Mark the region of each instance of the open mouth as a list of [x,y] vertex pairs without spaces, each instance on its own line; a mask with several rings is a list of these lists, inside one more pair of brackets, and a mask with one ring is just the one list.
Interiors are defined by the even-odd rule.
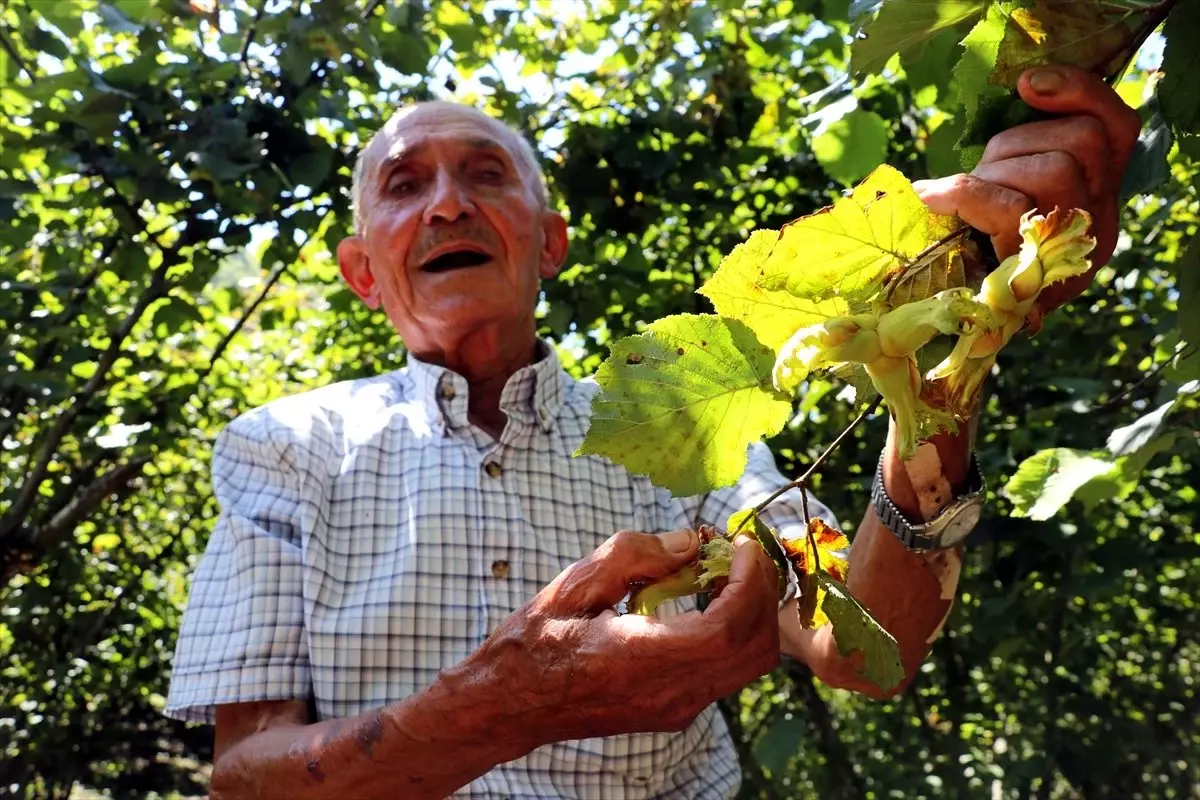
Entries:
[[443,254],[422,265],[421,270],[429,272],[444,272],[464,268],[479,266],[490,261],[491,257],[484,253],[473,250],[464,249],[451,251]]

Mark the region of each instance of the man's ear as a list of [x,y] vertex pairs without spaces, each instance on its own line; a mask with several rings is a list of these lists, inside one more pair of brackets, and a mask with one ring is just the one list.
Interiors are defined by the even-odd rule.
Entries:
[[567,224],[564,218],[556,212],[547,210],[543,214],[543,243],[540,255],[539,274],[542,279],[552,279],[557,275],[565,260],[568,248]]
[[337,246],[337,256],[341,274],[353,291],[374,311],[380,304],[378,289],[370,269],[365,240],[361,236],[353,235],[342,240]]

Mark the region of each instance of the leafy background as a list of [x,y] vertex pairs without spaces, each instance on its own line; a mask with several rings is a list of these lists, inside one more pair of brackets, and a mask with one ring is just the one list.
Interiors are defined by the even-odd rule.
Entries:
[[[712,310],[694,290],[754,227],[774,227],[820,206],[884,160],[914,179],[957,171],[955,118],[963,104],[947,70],[892,58],[881,75],[847,80],[854,15],[874,4],[860,0],[545,2],[409,0],[8,0],[0,9],[0,568],[0,792],[23,797],[168,797],[204,794],[211,733],[160,716],[187,582],[216,515],[207,476],[212,438],[233,416],[280,395],[400,366],[404,352],[382,317],[367,312],[340,283],[330,251],[347,231],[350,170],[357,149],[395,106],[441,96],[484,105],[538,143],[557,204],[571,219],[573,242],[566,271],[546,288],[540,319],[577,375],[593,372],[613,341],[666,314]],[[994,490],[990,515],[970,540],[960,601],[917,682],[896,700],[880,703],[817,685],[803,667],[790,662],[726,703],[746,772],[743,797],[1186,798],[1200,793],[1200,706],[1198,702],[1200,561],[1196,489],[1200,247],[1184,254],[1200,212],[1200,136],[1162,136],[1155,146],[1169,181],[1129,201],[1122,247],[1088,294],[1051,317],[1038,338],[1016,340],[1001,356],[981,430],[981,458]],[[850,419],[833,385],[814,383],[773,446],[784,472],[796,475]],[[868,478],[886,426],[880,417],[859,429],[819,478],[817,492],[851,527],[867,498]],[[1146,88],[1160,79],[1161,37],[1151,37],[1119,90],[1152,121]],[[928,43],[953,63],[952,35]]]

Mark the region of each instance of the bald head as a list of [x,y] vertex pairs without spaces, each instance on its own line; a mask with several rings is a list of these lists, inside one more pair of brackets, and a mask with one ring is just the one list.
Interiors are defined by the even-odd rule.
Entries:
[[526,185],[536,200],[544,206],[548,201],[545,183],[537,158],[529,142],[502,122],[471,106],[445,101],[430,101],[410,105],[400,109],[390,117],[360,153],[354,170],[352,188],[352,204],[355,232],[362,234],[369,214],[369,204],[381,165],[400,156],[412,144],[405,132],[416,125],[435,125],[468,122],[474,123],[481,133],[493,139],[510,154]]

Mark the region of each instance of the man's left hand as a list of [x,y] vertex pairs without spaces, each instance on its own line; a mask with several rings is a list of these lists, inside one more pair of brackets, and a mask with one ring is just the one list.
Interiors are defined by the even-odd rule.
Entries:
[[1063,116],[1018,126],[992,137],[978,166],[971,173],[915,183],[918,193],[933,212],[959,216],[966,223],[990,236],[998,256],[1003,259],[1020,248],[1019,220],[1022,214],[1034,207],[1044,214],[1057,207],[1064,211],[1079,207],[1091,213],[1097,245],[1091,255],[1092,268],[1088,273],[1047,288],[1038,299],[1040,312],[1049,312],[1079,295],[1089,286],[1096,270],[1110,259],[1117,241],[1120,206],[1119,192],[1125,168],[1142,127],[1138,115],[1101,78],[1077,68],[1054,65],[1025,72],[1017,85],[1021,97],[1035,109]]

